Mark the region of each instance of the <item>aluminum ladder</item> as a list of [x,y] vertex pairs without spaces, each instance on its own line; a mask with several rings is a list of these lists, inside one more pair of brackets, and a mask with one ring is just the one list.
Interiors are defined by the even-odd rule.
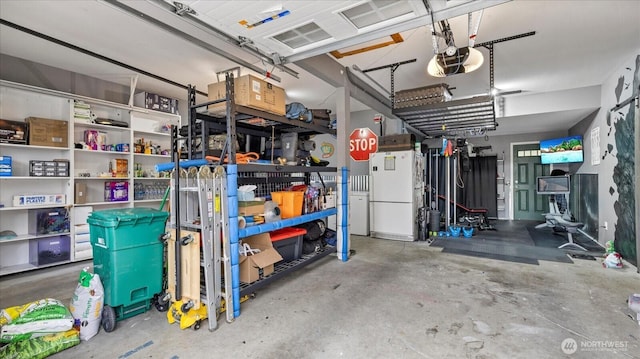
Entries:
[[[213,169],[206,165],[199,168],[191,167],[186,171],[181,169],[179,175],[172,177],[171,189],[174,202],[171,206],[171,224],[174,229],[173,238],[169,245],[174,250],[168,250],[168,291],[175,302],[167,316],[169,322],[180,321],[180,328],[192,327],[197,330],[202,320],[208,317],[208,328],[211,332],[216,329],[218,316],[232,303],[231,289],[222,290],[222,276],[230,276],[231,270],[230,265],[228,215],[228,204],[226,188],[226,174],[222,165]],[[227,322],[233,321],[233,311],[226,310]],[[231,286],[231,278],[225,278],[225,286]]]

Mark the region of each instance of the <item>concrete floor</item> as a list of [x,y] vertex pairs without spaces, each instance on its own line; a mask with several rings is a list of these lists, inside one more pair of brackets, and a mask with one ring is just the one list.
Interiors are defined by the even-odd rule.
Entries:
[[[330,256],[262,289],[255,298],[242,304],[242,314],[230,325],[220,318],[218,330],[209,333],[204,322],[200,331],[180,330],[177,324],[168,324],[165,314],[155,310],[121,321],[112,333],[101,332],[90,340],[50,358],[484,358],[640,358],[640,325],[630,318],[626,302],[630,294],[640,292],[640,276],[632,265],[620,270],[602,268],[600,261],[574,259],[574,264],[541,261],[538,266],[441,253],[441,248],[430,247],[424,242],[401,242],[352,236],[352,248],[358,252],[345,264]],[[69,304],[80,269],[90,261],[51,269],[0,278],[0,308],[46,297],[55,297]],[[577,352],[565,355],[560,345],[568,337],[577,341]],[[617,342],[618,350],[598,348],[606,342]]]

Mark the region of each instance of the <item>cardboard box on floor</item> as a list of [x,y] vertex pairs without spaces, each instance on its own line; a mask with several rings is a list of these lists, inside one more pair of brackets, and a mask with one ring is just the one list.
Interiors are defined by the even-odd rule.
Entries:
[[[235,104],[261,110],[282,116],[286,114],[285,93],[283,89],[252,75],[245,75],[234,79]],[[225,81],[208,84],[208,99],[212,101],[226,98],[226,85]],[[210,105],[208,109],[209,113],[222,116],[226,114],[226,103],[217,103],[219,104]]]
[[273,273],[274,269],[274,263],[284,260],[273,246],[268,232],[260,234],[241,239],[243,244],[247,244],[253,249],[260,249],[259,253],[246,256],[241,253],[239,258],[240,270],[240,281],[244,283],[252,283]]

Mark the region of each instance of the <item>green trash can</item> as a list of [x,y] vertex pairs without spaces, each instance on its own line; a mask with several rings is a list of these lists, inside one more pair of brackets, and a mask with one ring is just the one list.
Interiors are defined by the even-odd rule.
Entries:
[[127,318],[143,313],[149,310],[156,295],[161,294],[163,282],[164,234],[168,213],[148,208],[126,208],[91,212],[87,220],[90,227],[90,239],[93,251],[94,272],[100,276],[104,289],[104,305],[102,323],[104,330],[109,332],[115,329],[115,322]]

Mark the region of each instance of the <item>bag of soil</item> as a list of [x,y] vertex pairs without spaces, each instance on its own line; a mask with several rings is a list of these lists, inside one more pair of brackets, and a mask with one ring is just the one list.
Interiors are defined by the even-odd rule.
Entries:
[[73,317],[65,305],[56,299],[48,298],[27,303],[23,305],[5,308],[0,313],[0,342],[13,342],[60,332],[66,331],[72,328],[74,321]]
[[96,335],[99,331],[102,316],[102,312],[104,301],[104,290],[99,275],[90,273],[87,266],[80,272],[79,280],[70,304],[70,310],[75,320],[79,322],[80,330],[80,339],[86,341]]

